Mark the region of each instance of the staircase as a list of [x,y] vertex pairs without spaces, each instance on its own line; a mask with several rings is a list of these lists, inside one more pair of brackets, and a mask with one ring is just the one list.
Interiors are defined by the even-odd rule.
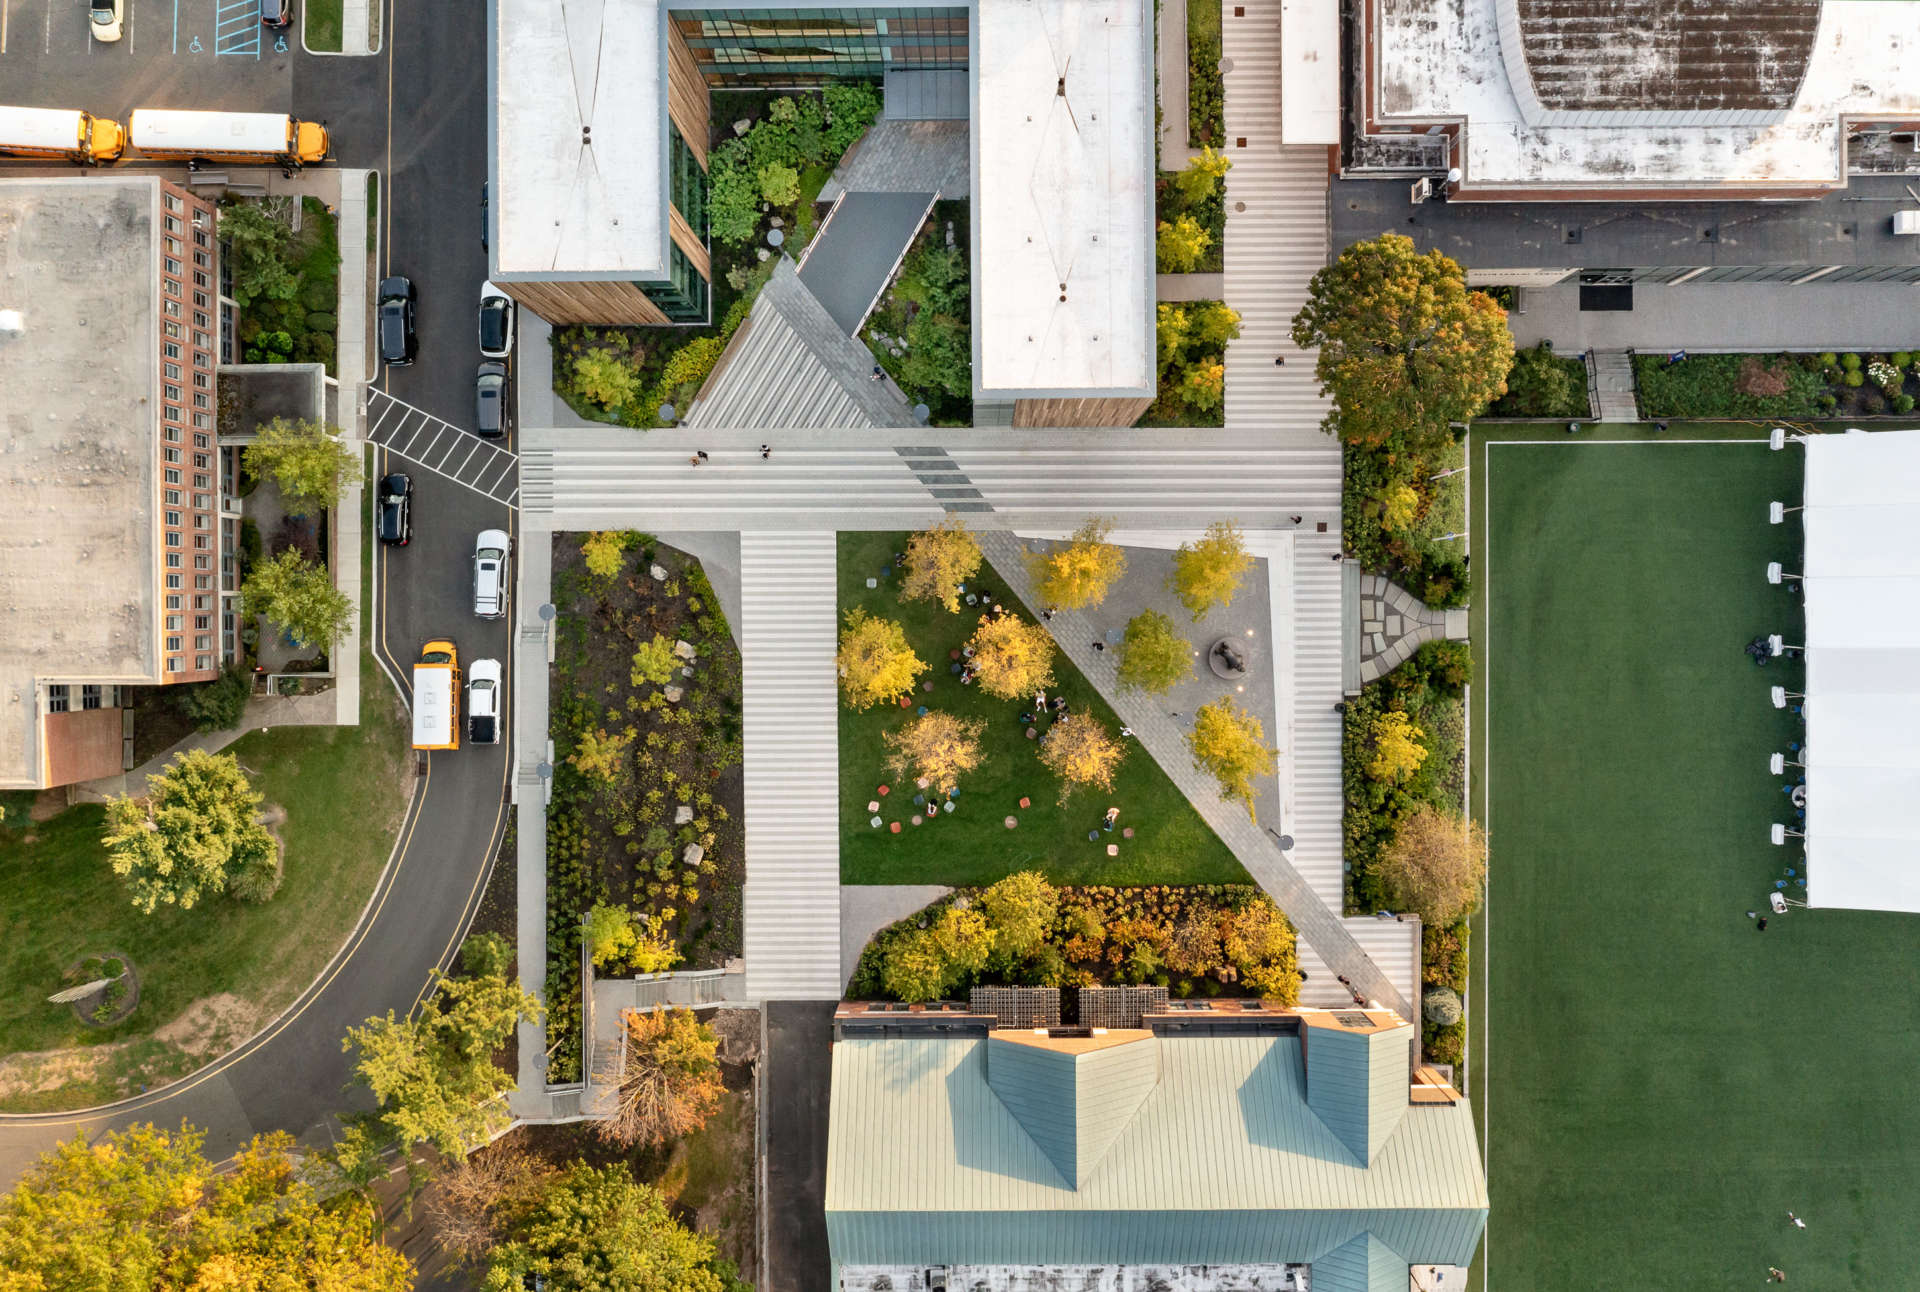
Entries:
[[1604,423],[1640,421],[1634,390],[1634,379],[1631,351],[1593,351],[1590,370],[1593,392],[1596,397],[1599,420]]

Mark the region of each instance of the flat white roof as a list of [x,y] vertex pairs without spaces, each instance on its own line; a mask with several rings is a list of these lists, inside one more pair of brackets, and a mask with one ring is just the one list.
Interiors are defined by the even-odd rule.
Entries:
[[978,0],[973,19],[973,176],[975,385],[981,394],[1151,392],[1155,384],[1151,314],[1153,307],[1153,73],[1150,65],[1151,7],[1142,0]]
[[1837,185],[1845,180],[1842,116],[1911,117],[1920,112],[1920,4],[1912,0],[1826,0],[1800,91],[1782,121],[1761,125],[1622,124],[1577,126],[1529,125],[1524,116],[1503,62],[1496,0],[1369,0],[1375,6],[1376,120],[1465,118],[1466,186],[1561,185]]
[[21,331],[0,337],[0,389],[9,395],[0,417],[0,654],[0,787],[36,787],[42,779],[38,727],[41,682],[158,682],[156,483],[158,427],[160,181],[154,176],[95,175],[84,178],[0,179],[0,308],[21,313]]
[[1331,145],[1341,142],[1341,79],[1342,59],[1338,0],[1283,0],[1281,8],[1281,141],[1288,145]]
[[534,276],[659,279],[668,274],[664,156],[665,138],[660,19],[657,0],[496,0],[494,79],[494,179],[489,195],[494,230],[491,251],[495,280]]

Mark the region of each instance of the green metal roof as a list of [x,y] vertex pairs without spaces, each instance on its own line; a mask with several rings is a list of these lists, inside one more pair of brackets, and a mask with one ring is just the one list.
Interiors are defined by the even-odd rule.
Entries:
[[1311,1276],[1312,1292],[1405,1292],[1409,1284],[1409,1262],[1395,1253],[1384,1243],[1370,1234],[1364,1234],[1351,1240],[1313,1262]]
[[1062,1180],[1076,1187],[1083,1184],[1156,1085],[1159,1075],[1159,1038],[1148,1033],[1121,1045],[1079,1054],[1022,1043],[997,1032],[989,1037],[987,1068],[989,1085],[1058,1171]]
[[1158,1037],[1159,1081],[1075,1188],[987,1079],[989,1040],[979,1036],[896,1036],[841,1039],[834,1045],[826,1193],[827,1229],[837,1265],[1311,1262],[1368,1233],[1408,1263],[1468,1264],[1485,1223],[1488,1195],[1467,1104],[1408,1106],[1367,1164],[1310,1108],[1300,1040],[1286,1035]]
[[1315,1026],[1305,1030],[1308,1104],[1363,1164],[1371,1162],[1407,1113],[1411,1063],[1412,1027],[1406,1026],[1387,1031],[1353,1032]]

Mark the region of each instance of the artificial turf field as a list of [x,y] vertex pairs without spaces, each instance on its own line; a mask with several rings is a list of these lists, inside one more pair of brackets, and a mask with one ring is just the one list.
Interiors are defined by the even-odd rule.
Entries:
[[1799,600],[1764,581],[1769,559],[1796,569],[1798,526],[1766,524],[1768,500],[1799,501],[1802,454],[1741,443],[1676,442],[1677,436],[1764,436],[1746,428],[1677,426],[1657,443],[1625,426],[1546,441],[1552,431],[1477,428],[1472,439],[1475,601],[1474,800],[1492,843],[1487,905],[1475,931],[1470,1048],[1473,1096],[1490,1183],[1491,1221],[1470,1285],[1501,1290],[1761,1287],[1772,1265],[1802,1289],[1920,1288],[1920,916],[1796,909],[1760,933],[1747,917],[1799,855],[1768,844],[1767,825],[1792,815],[1765,757],[1796,737],[1798,721],[1770,707],[1768,684],[1800,682],[1798,666],[1755,667],[1741,647],[1758,632],[1799,640]]

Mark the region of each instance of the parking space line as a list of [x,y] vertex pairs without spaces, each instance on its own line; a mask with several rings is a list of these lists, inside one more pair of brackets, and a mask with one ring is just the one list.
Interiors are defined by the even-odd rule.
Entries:
[[456,437],[440,455],[435,467],[452,478],[458,479],[457,472],[448,469],[447,464],[462,445],[462,441],[459,437],[462,433],[457,429],[449,425],[445,428],[453,431]]
[[476,486],[489,492],[503,482],[506,474],[505,470],[501,472],[501,477],[489,483],[486,478],[497,468],[503,468],[511,469],[513,462],[513,458],[497,452],[495,456],[501,460],[489,465],[476,480]]
[[52,0],[48,0],[46,14],[43,52],[50,55],[51,49],[51,29],[53,4]]
[[439,441],[444,434],[444,424],[434,424],[432,428],[433,434],[427,445],[413,455],[418,460],[425,461],[429,455],[435,453],[439,448]]
[[[378,389],[369,392],[367,441],[379,444],[388,455],[410,462],[513,509],[518,505],[517,456]],[[462,443],[468,448],[456,467],[451,463]],[[397,420],[392,415],[396,406],[403,412]],[[413,448],[426,435],[419,452]],[[453,441],[444,444],[450,431]]]
[[[403,453],[411,453],[413,444],[420,434],[429,429],[433,420],[422,415],[420,425],[407,429],[417,410],[411,410],[402,418],[401,429],[406,431],[406,440],[404,445],[400,445],[394,450]],[[398,440],[398,431],[393,438]]]
[[[389,402],[381,408],[378,416],[369,428],[368,438],[379,438],[380,428],[384,425],[387,418],[394,410],[394,406]],[[402,419],[403,423],[406,417],[403,413]]]

